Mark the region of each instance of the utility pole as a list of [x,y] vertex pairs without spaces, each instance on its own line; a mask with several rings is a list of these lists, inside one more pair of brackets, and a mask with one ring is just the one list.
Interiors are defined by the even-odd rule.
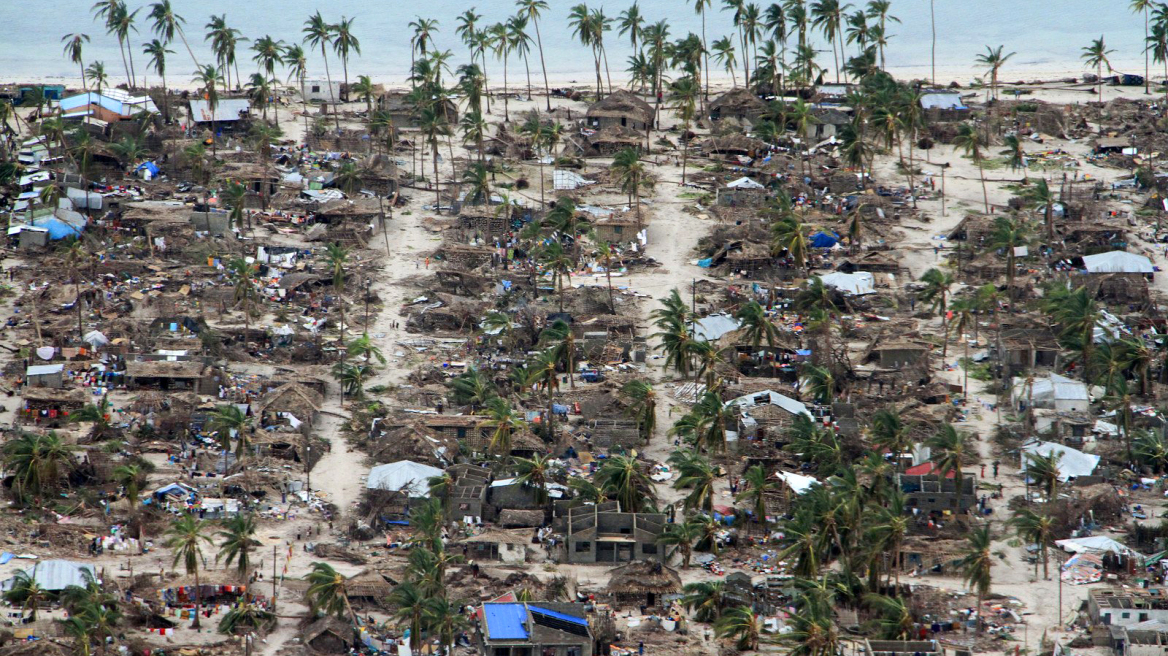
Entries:
[[945,169],[942,165],[941,171],[942,183],[941,202],[942,216],[946,216],[945,201],[945,188],[946,190],[945,181]]
[[371,284],[371,279],[367,277],[365,280],[365,322],[364,320],[366,334],[368,334],[369,328],[369,307]]
[[311,493],[311,445],[307,445],[306,449],[305,468],[307,480],[306,484],[307,492]]
[[691,338],[696,339],[696,277],[691,279]]
[[276,601],[277,597],[276,586],[276,573],[277,551],[277,545],[273,544],[273,557],[272,580],[272,591],[271,608],[274,615],[276,611]]

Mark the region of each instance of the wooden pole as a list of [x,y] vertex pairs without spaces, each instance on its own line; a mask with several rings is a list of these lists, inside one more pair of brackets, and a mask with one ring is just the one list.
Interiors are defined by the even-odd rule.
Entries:
[[273,557],[272,580],[272,595],[271,604],[272,612],[276,613],[276,601],[277,597],[276,586],[276,579],[277,545],[273,545]]

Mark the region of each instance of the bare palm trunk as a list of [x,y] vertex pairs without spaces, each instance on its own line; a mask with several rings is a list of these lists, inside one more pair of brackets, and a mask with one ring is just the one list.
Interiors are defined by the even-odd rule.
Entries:
[[979,159],[978,165],[981,184],[983,191],[983,197],[985,205],[985,210],[988,215],[990,212],[990,206],[988,200],[988,193],[983,168]]
[[322,57],[323,57],[326,70],[326,78],[329,88],[329,95],[335,122],[336,129],[340,131],[339,120],[339,115],[336,110],[336,101],[331,84],[331,73],[328,64],[327,52],[322,42]]
[[131,71],[126,56],[126,50],[124,40],[119,37],[119,46],[124,68],[127,78],[127,82],[129,82],[132,88]]
[[136,74],[136,70],[134,64],[133,55],[133,51],[132,47],[127,47],[128,55],[129,59],[130,73],[131,78],[130,87],[132,89],[137,89]]
[[601,45],[600,52],[604,61],[605,74],[607,79],[609,93],[611,94],[613,91],[613,87],[611,79],[607,57],[606,49]]
[[704,89],[704,94],[705,102],[709,103],[709,54],[707,46],[706,27],[706,18],[704,8],[701,13],[702,21],[702,43],[704,58],[704,76],[705,80]]
[[531,76],[529,64],[529,58],[525,53],[524,58],[524,62],[526,75],[527,85],[527,99],[529,102],[532,98],[531,91]]
[[434,186],[436,197],[436,201],[435,210],[437,214],[441,215],[441,201],[439,187],[439,178],[437,158],[438,158],[438,147],[436,141],[432,143],[432,153],[434,176]]
[[532,21],[534,22],[537,35],[537,43],[540,55],[540,62],[545,85],[546,103],[546,107],[548,111],[551,111],[550,102],[550,87],[548,80],[546,69],[546,65],[544,59],[544,55],[538,20]]
[[508,58],[505,54],[503,58],[504,66],[504,121],[509,122],[508,72]]

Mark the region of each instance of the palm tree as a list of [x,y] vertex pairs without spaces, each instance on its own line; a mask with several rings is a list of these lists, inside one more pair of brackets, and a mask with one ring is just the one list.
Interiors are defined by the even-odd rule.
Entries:
[[385,365],[387,361],[382,351],[370,338],[367,332],[359,337],[349,342],[346,349],[348,356],[363,357],[368,365],[372,359],[376,359],[380,364]]
[[506,26],[513,51],[523,58],[527,82],[527,100],[531,101],[531,80],[529,62],[529,57],[531,42],[530,37],[526,30],[527,24],[527,19],[525,15],[521,14],[507,19]]
[[[1015,510],[1010,522],[1019,537],[1028,543],[1036,545],[1040,550],[1044,579],[1049,580],[1048,564],[1049,560],[1048,549],[1053,542],[1054,532],[1054,521],[1051,516],[1039,513],[1029,508],[1020,508]],[[1035,576],[1037,577],[1038,562],[1035,561]]]
[[547,503],[548,499],[547,485],[551,480],[551,466],[549,457],[536,454],[531,458],[515,458],[516,483],[525,486],[535,488],[537,492],[537,501],[541,506]]
[[957,509],[957,513],[963,512],[962,505],[964,485],[963,468],[964,461],[970,456],[970,446],[967,442],[967,433],[958,430],[951,424],[943,423],[937,433],[926,441],[932,452],[931,458],[942,480],[948,477],[951,472],[954,476],[954,480]]
[[666,354],[665,369],[673,365],[683,378],[688,377],[692,362],[691,355],[692,330],[690,308],[681,300],[677,289],[672,289],[669,296],[660,301],[662,306],[651,313],[655,325],[661,331],[651,336],[661,340],[660,349]]
[[255,539],[257,526],[254,513],[237,515],[225,521],[222,529],[215,534],[223,539],[216,560],[223,559],[226,565],[230,567],[235,562],[240,581],[247,581],[251,562],[250,555],[256,548],[262,546],[261,542]]
[[515,432],[524,430],[527,426],[522,413],[515,411],[507,400],[495,396],[486,402],[486,419],[479,423],[478,429],[489,429],[491,433],[489,444],[489,451],[504,458],[511,453],[511,439]]
[[1150,466],[1158,474],[1168,468],[1168,440],[1160,431],[1140,430],[1133,441],[1133,454],[1138,462]]
[[836,75],[836,83],[840,82],[841,58],[837,50],[837,45],[842,46],[842,41],[837,43],[837,37],[842,27],[842,14],[843,8],[838,0],[816,0],[811,6],[812,25],[822,30],[825,39],[829,41],[832,46],[833,58]]
[[332,374],[341,386],[343,405],[343,399],[346,394],[358,400],[364,399],[364,388],[366,379],[375,373],[371,367],[364,364],[339,361],[333,365]]
[[[1129,5],[1129,10],[1136,14],[1143,13],[1145,21],[1145,42],[1149,39],[1149,13],[1156,3],[1152,0],[1130,0]],[[1150,64],[1148,58],[1148,53],[1145,49],[1145,94],[1150,94]]]
[[1071,291],[1056,284],[1045,297],[1044,311],[1060,326],[1060,337],[1065,345],[1079,351],[1079,361],[1082,366],[1084,382],[1091,382],[1090,374],[1096,329],[1102,316],[1101,311],[1095,299],[1085,286]]
[[877,41],[879,48],[881,70],[885,68],[884,59],[884,46],[886,42],[882,40],[887,36],[886,25],[887,21],[899,23],[899,19],[888,14],[891,4],[891,0],[870,0],[867,4],[867,17],[877,19],[877,24],[873,30],[873,34]]
[[[196,609],[201,606],[199,575],[200,564],[203,560],[202,544],[212,544],[209,535],[210,524],[190,514],[184,514],[178,519],[172,522],[166,533],[165,546],[173,551],[172,567],[177,567],[181,561],[185,572],[189,576],[193,575],[196,589],[195,600]],[[192,628],[200,628],[199,613],[195,613]]]
[[540,333],[540,343],[550,346],[556,360],[565,367],[571,388],[574,389],[574,375],[578,354],[578,348],[574,334],[568,324],[562,320],[557,320]]
[[656,394],[650,382],[642,379],[634,379],[625,383],[621,389],[621,393],[630,399],[630,403],[626,406],[626,411],[637,423],[641,437],[647,442],[652,438],[656,424]]
[[550,102],[550,87],[548,80],[539,26],[539,21],[542,12],[548,10],[549,6],[545,0],[516,0],[516,5],[519,9],[521,15],[525,16],[530,23],[534,26],[536,33],[538,50],[539,50],[541,67],[545,84],[546,106],[547,111],[551,111]]
[[1108,55],[1114,53],[1114,50],[1107,49],[1102,34],[1099,39],[1093,40],[1089,46],[1082,48],[1081,58],[1087,67],[1093,67],[1097,69],[1097,78],[1096,83],[1098,88],[1099,98],[1099,102],[1102,102],[1102,90],[1103,86],[1102,69],[1105,64],[1109,73],[1113,70],[1109,60]]
[[213,157],[217,158],[217,140],[215,136],[215,123],[214,116],[219,105],[218,87],[223,84],[223,78],[218,68],[212,65],[206,65],[195,72],[193,81],[202,89],[202,93],[208,104],[208,108],[211,114],[211,125]]
[[898,490],[894,490],[886,505],[878,506],[870,519],[871,523],[865,535],[874,553],[889,554],[891,566],[888,577],[891,581],[891,569],[897,570],[897,584],[899,580],[901,550],[909,529],[909,518],[904,495]]
[[[1002,250],[1006,256],[1007,270],[1007,285],[1011,299],[1013,298],[1014,281],[1016,274],[1016,258],[1018,249],[1030,245],[1033,240],[1032,234],[1029,224],[1000,214],[994,221],[994,227],[989,239],[987,246],[994,249]],[[1045,187],[1045,180],[1040,181]]]
[[1054,502],[1057,498],[1058,487],[1060,472],[1061,452],[1055,452],[1045,455],[1032,452],[1027,452],[1024,457],[1025,461],[1023,472],[1026,478],[1033,481],[1042,491],[1048,502]]
[[757,301],[749,300],[738,309],[734,316],[739,323],[740,328],[744,331],[743,338],[748,341],[753,349],[758,349],[764,340],[768,347],[774,347],[779,335],[779,329],[768,317],[765,310]]
[[483,407],[492,399],[498,395],[492,380],[486,372],[474,366],[470,366],[462,373],[451,380],[450,385],[454,402],[461,404],[470,404],[472,413],[476,412]]
[[982,611],[985,597],[989,594],[992,583],[992,570],[993,562],[991,528],[992,524],[988,523],[981,527],[972,529],[968,536],[968,543],[963,557],[960,562],[963,579],[967,586],[974,590],[977,595],[978,621],[977,630],[979,634],[982,630],[984,613]]
[[642,230],[641,194],[643,190],[651,191],[655,185],[652,179],[648,176],[644,162],[640,159],[640,154],[635,148],[624,148],[616,154],[610,167],[622,191],[634,200],[634,206],[638,233]]
[[314,613],[321,613],[347,619],[355,625],[360,624],[350,604],[347,591],[347,578],[326,563],[314,562],[311,566],[311,571],[305,578],[309,585],[305,593],[305,598],[309,601],[310,607]]
[[696,81],[690,77],[685,77],[676,81],[673,86],[674,97],[672,107],[682,121],[683,127],[682,134],[680,138],[684,143],[682,152],[683,156],[681,186],[686,184],[687,169],[690,146],[689,130],[696,113],[696,102],[699,90]]
[[724,600],[725,589],[723,581],[701,581],[683,585],[681,603],[687,610],[694,610],[694,620],[701,622],[708,622],[715,621],[721,617],[725,605]]
[[331,73],[328,65],[327,46],[332,43],[335,26],[326,23],[318,10],[305,22],[302,32],[304,36],[303,43],[311,48],[319,48],[325,65],[326,75],[326,80],[329,86],[330,104],[334,106],[334,114],[337,131],[339,128],[339,114],[335,110],[336,99],[333,94],[333,88],[331,82]]
[[933,308],[942,318],[942,332],[945,338],[943,352],[943,357],[947,356],[948,335],[947,324],[948,301],[952,285],[956,282],[952,273],[931,267],[919,280],[926,285],[919,296],[922,301],[932,304]]
[[777,255],[785,252],[791,259],[797,271],[805,269],[810,247],[806,227],[792,214],[788,214],[771,224],[771,249],[773,254]]
[[668,462],[678,471],[678,477],[672,486],[676,489],[691,489],[690,493],[684,498],[683,503],[686,511],[698,510],[709,513],[713,512],[714,485],[718,476],[717,471],[707,458],[693,451],[680,449],[674,451],[669,457]]
[[753,512],[755,521],[761,524],[766,524],[766,503],[767,493],[779,489],[778,481],[772,479],[765,469],[760,465],[755,465],[744,472],[742,480],[746,487],[734,497],[736,503],[747,502]]
[[225,612],[216,629],[221,633],[229,635],[235,635],[263,630],[268,627],[276,621],[276,614],[254,603],[244,601]]
[[345,313],[344,290],[349,259],[349,249],[342,246],[338,243],[331,243],[326,248],[326,258],[328,269],[331,273],[333,286],[340,312],[340,340],[343,345],[345,341]]
[[245,334],[250,333],[250,320],[257,294],[254,278],[258,277],[258,264],[250,263],[244,258],[238,257],[228,262],[227,268],[230,282],[233,288],[233,299],[243,310],[245,322]]
[[89,81],[95,85],[96,92],[100,95],[104,87],[108,85],[109,81],[109,77],[105,70],[104,63],[97,61],[92,63],[85,69],[85,74]]
[[465,603],[452,602],[443,597],[427,598],[423,614],[423,621],[431,632],[435,633],[447,654],[454,653],[455,638],[469,627],[469,621],[466,615],[459,611],[465,607]]
[[735,48],[731,40],[728,36],[716,40],[711,44],[711,48],[715,61],[723,66],[726,71],[731,73],[733,86],[737,87],[736,71],[737,61],[735,53]]
[[606,458],[594,478],[595,484],[618,501],[623,512],[643,512],[652,505],[655,495],[655,486],[644,470],[641,464],[634,456],[617,455]]
[[111,416],[113,409],[107,395],[103,395],[99,402],[95,404],[87,404],[69,416],[70,423],[93,423],[90,433],[90,438],[94,441],[102,441],[112,430]]
[[119,485],[125,488],[127,501],[131,510],[136,512],[140,504],[140,487],[145,481],[146,473],[138,464],[123,464],[115,468],[112,473],[113,480]]
[[126,70],[130,88],[136,88],[136,74],[132,58],[133,48],[129,45],[130,33],[138,31],[134,24],[139,8],[130,13],[124,4],[107,18],[107,32],[116,35],[122,54],[124,65],[126,65],[127,52],[129,57]]
[[914,630],[914,621],[912,609],[899,596],[895,597],[874,593],[866,593],[863,598],[866,605],[876,612],[878,616],[872,623],[880,628],[880,638],[890,640],[903,640],[911,638]]
[[49,594],[27,570],[17,570],[11,588],[4,593],[4,600],[10,604],[19,605],[22,611],[28,613],[27,617],[28,621],[36,621],[38,611],[42,603],[48,601]]
[[657,537],[657,544],[666,547],[674,547],[668,557],[680,554],[682,559],[682,567],[688,569],[692,555],[694,542],[700,537],[696,524],[688,522],[666,524],[666,530]]
[[410,635],[410,644],[411,650],[418,650],[422,643],[422,621],[429,598],[414,581],[404,581],[395,587],[388,600],[397,610],[395,616],[398,622],[407,625]]
[[1000,45],[995,49],[987,45],[985,54],[976,56],[975,63],[986,67],[991,80],[990,87],[991,99],[997,99],[997,87],[1000,71],[1003,66],[1015,53],[1011,53],[1003,55],[1004,46]]
[[23,500],[30,496],[39,500],[46,493],[52,492],[58,488],[61,482],[62,470],[72,463],[71,453],[77,448],[65,444],[54,431],[47,434],[23,434],[3,444],[4,467],[13,476],[12,489],[16,496]]
[[372,118],[373,112],[372,100],[375,94],[375,86],[370,77],[366,75],[359,75],[356,83],[352,85],[350,91],[358,98],[365,101],[367,108],[367,112]]
[[[1166,81],[1168,78],[1168,21],[1168,11],[1161,6],[1156,11],[1156,19],[1150,35],[1146,39],[1145,53],[1151,52],[1153,61],[1164,65]],[[1166,99],[1168,99],[1168,86],[1166,86]]]
[[978,167],[982,187],[986,214],[990,212],[983,165],[984,156],[985,140],[981,133],[974,126],[962,123],[953,139],[953,144],[956,149],[964,152]]
[[159,0],[150,5],[149,18],[153,21],[152,30],[165,44],[169,45],[177,34],[187,50],[196,68],[202,68],[190,47],[185,37],[185,32],[182,26],[185,22],[184,18],[174,12],[169,0]]
[[716,636],[734,638],[737,649],[746,651],[758,649],[760,634],[760,619],[752,608],[748,606],[737,606],[730,609],[714,623],[715,632]]
[[352,28],[355,18],[342,17],[341,21],[332,26],[332,45],[336,53],[341,59],[343,67],[344,86],[347,91],[349,87],[347,67],[351,53],[361,54],[359,41],[353,33]]
[[823,405],[830,404],[835,394],[835,380],[829,368],[808,363],[803,365],[800,372],[800,381],[801,389],[805,390],[816,403]]
[[701,18],[702,22],[701,42],[704,59],[703,71],[705,71],[704,90],[704,98],[707,103],[709,99],[709,51],[707,47],[706,26],[706,13],[712,6],[712,0],[692,0],[695,11]]
[[444,110],[440,111],[432,107],[426,107],[421,110],[419,118],[419,129],[431,149],[434,175],[434,187],[436,199],[435,209],[436,213],[441,214],[441,198],[438,169],[439,137],[451,137],[453,133],[445,115]]
[[61,41],[65,44],[64,49],[65,55],[69,58],[72,63],[77,64],[81,73],[81,79],[84,89],[87,91],[86,78],[84,70],[83,49],[83,45],[89,42],[90,38],[87,34],[81,33],[71,33],[62,37]]
[[167,49],[165,44],[158,39],[154,39],[148,43],[143,44],[143,53],[151,57],[148,64],[160,77],[162,82],[163,114],[164,121],[169,122],[169,97],[166,84],[166,54],[174,54],[174,51]]
[[247,442],[246,433],[251,430],[252,418],[247,416],[236,404],[223,404],[216,408],[208,423],[208,427],[216,436],[222,449],[226,451],[230,449],[231,438],[236,437],[236,458],[242,458]]
[[874,413],[870,423],[868,436],[873,445],[877,447],[881,454],[891,453],[899,464],[903,456],[912,446],[912,425],[904,422],[899,412],[894,408],[883,408]]

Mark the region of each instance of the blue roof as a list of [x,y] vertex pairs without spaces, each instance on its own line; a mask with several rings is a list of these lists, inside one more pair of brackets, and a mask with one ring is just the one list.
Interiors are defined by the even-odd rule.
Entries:
[[571,615],[536,606],[530,605],[528,607],[531,612],[566,621],[575,624],[587,627],[588,623],[586,618]]
[[488,640],[526,640],[529,636],[525,626],[527,615],[524,605],[520,603],[489,603],[484,605],[484,616],[486,623]]

